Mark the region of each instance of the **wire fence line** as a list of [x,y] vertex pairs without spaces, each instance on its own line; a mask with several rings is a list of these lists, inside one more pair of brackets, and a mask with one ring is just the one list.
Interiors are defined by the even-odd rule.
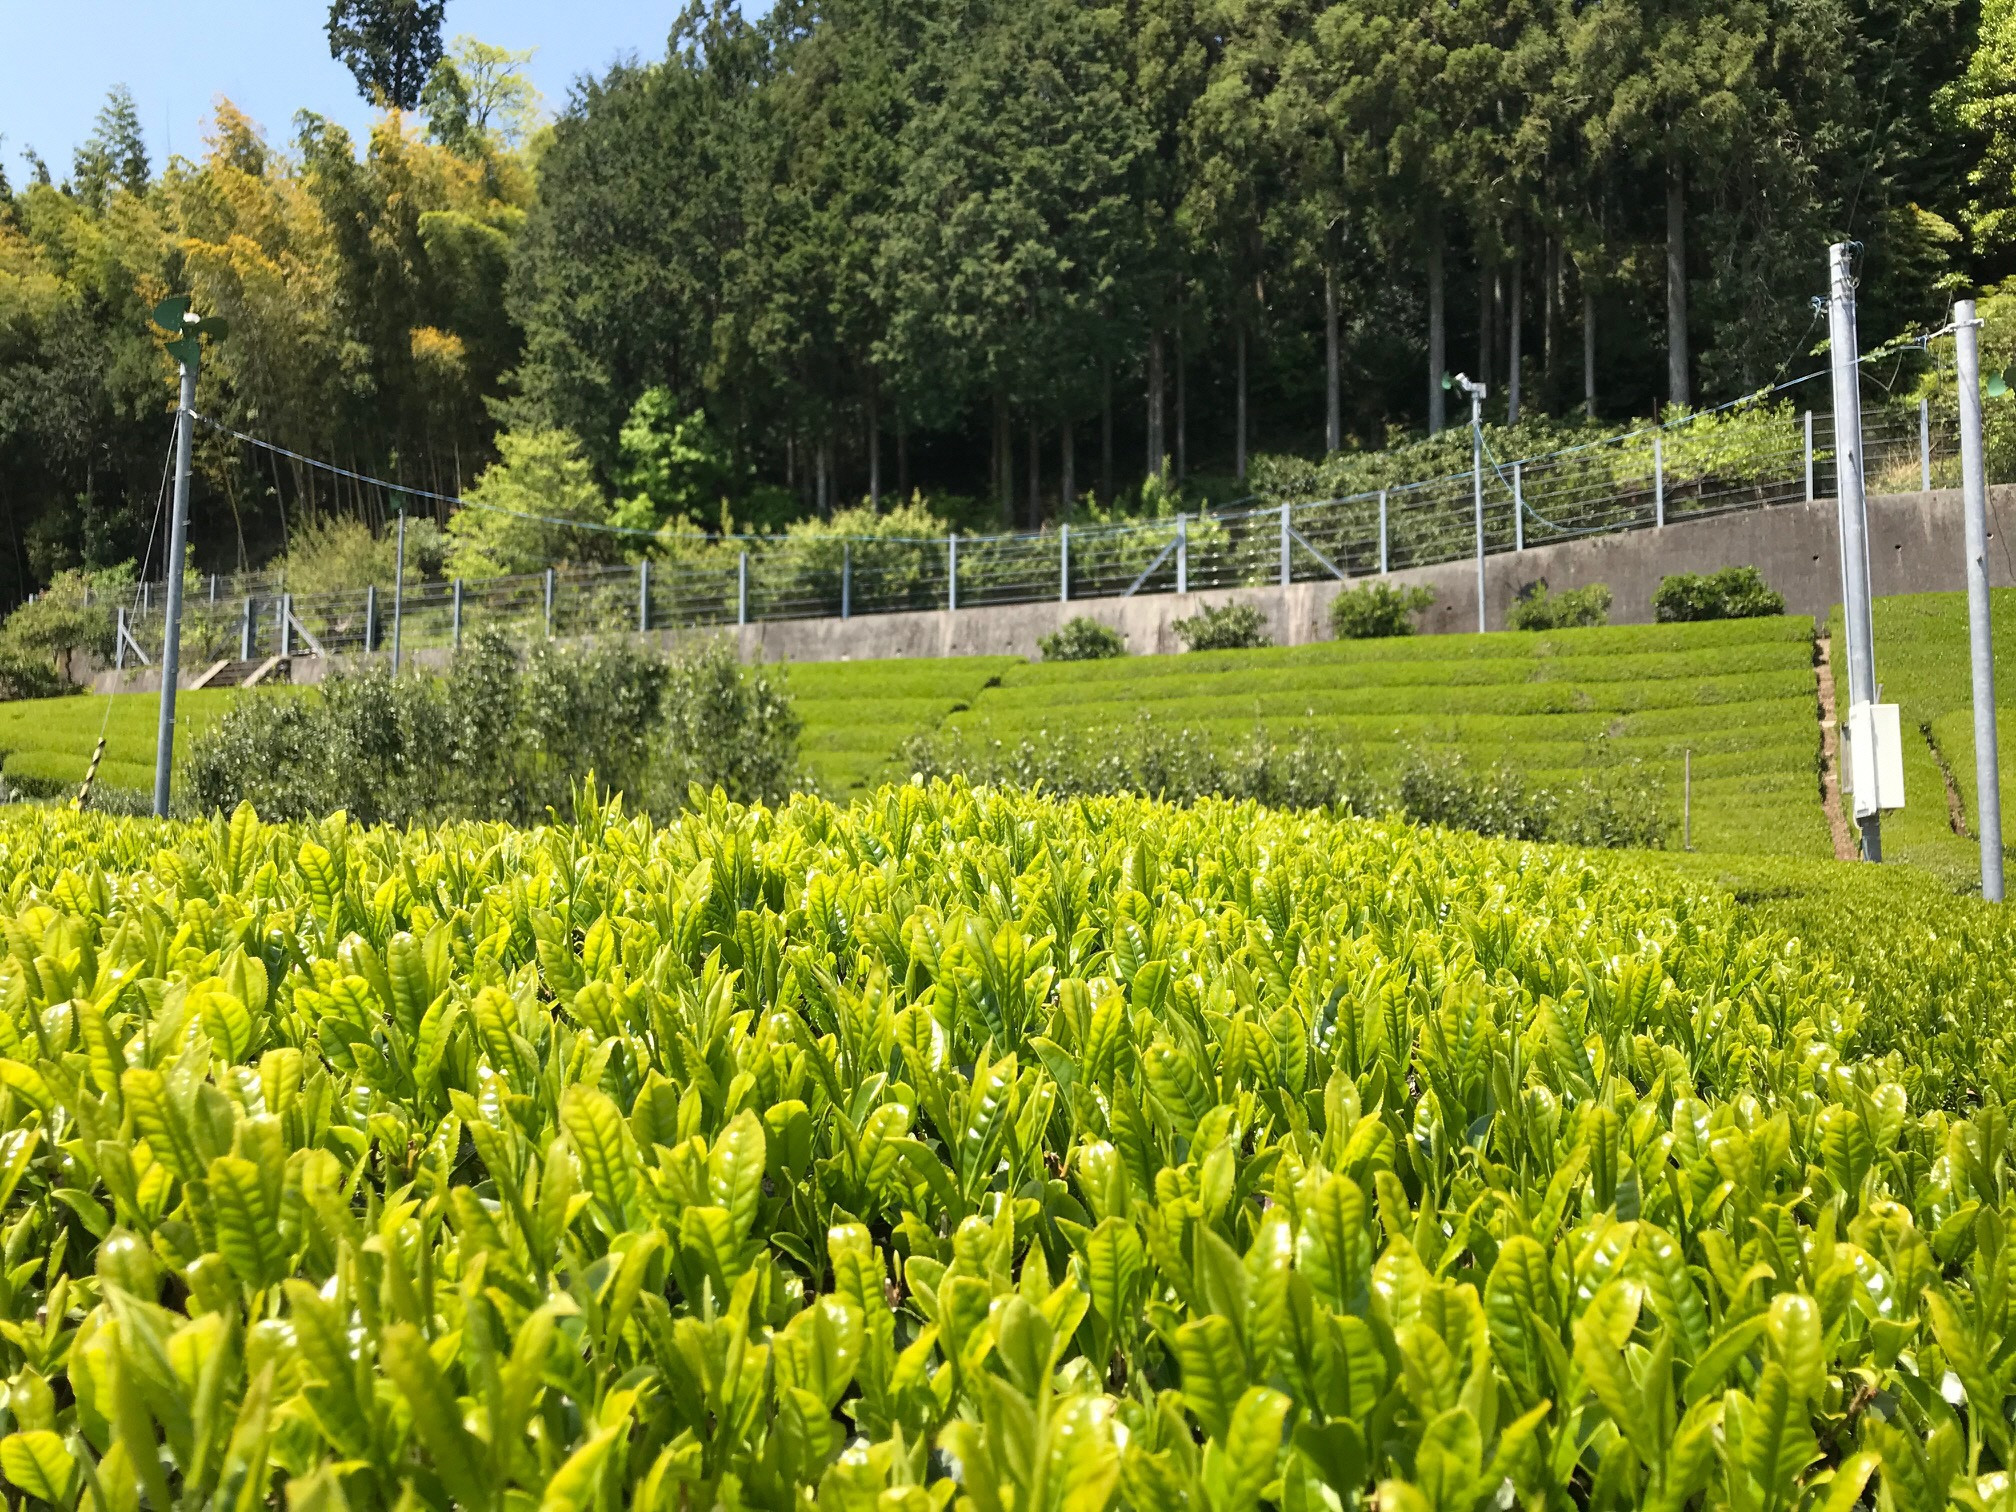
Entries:
[[[674,544],[675,555],[620,565],[555,567],[533,574],[294,594],[277,574],[195,577],[184,592],[185,663],[380,652],[397,636],[402,649],[451,647],[482,626],[520,637],[710,628],[777,620],[834,617],[1361,578],[1471,557],[1475,551],[1475,480],[1468,471],[1333,498],[1285,499],[1199,513],[1012,534],[932,538],[737,536]],[[1732,425],[1680,426],[1634,432],[1524,460],[1488,456],[1482,479],[1485,549],[1491,554],[1832,496],[1835,485],[1831,415],[1783,408]],[[1924,407],[1870,406],[1863,414],[1865,473],[1871,493],[1925,488],[1952,470],[1957,449],[1952,418]],[[164,632],[162,584],[141,583],[121,597],[116,663],[121,668],[157,660]]]

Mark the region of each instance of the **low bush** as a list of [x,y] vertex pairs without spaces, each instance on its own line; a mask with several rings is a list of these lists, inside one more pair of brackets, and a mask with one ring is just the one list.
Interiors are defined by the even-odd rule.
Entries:
[[1732,566],[1708,574],[1671,574],[1663,577],[1652,601],[1657,622],[1673,623],[1755,618],[1782,615],[1785,611],[1784,596],[1768,586],[1756,566]]
[[1265,620],[1258,608],[1250,604],[1236,603],[1213,608],[1205,607],[1195,616],[1174,620],[1172,628],[1190,651],[1240,650],[1270,646],[1272,641],[1265,631]]
[[780,685],[765,672],[745,673],[724,642],[703,641],[669,659],[622,644],[567,649],[541,644],[521,661],[499,634],[475,636],[444,678],[394,677],[383,663],[334,677],[315,694],[246,700],[194,744],[187,766],[186,802],[200,813],[226,810],[245,800],[275,817],[306,818],[341,808],[363,823],[430,823],[452,818],[491,818],[528,823],[568,807],[578,786],[593,772],[599,789],[625,793],[634,808],[667,812],[679,808],[691,785],[723,788],[735,801],[780,800],[795,776],[798,722]]
[[1142,714],[1126,725],[1047,729],[1012,739],[971,738],[957,727],[907,740],[897,753],[898,768],[919,777],[1040,788],[1063,796],[1086,797],[1134,793],[1187,804],[1214,797],[1259,801],[1273,807],[1397,815],[1416,822],[1503,838],[1608,847],[1660,847],[1673,826],[1667,805],[1639,761],[1618,759],[1605,748],[1583,754],[1590,773],[1569,785],[1533,785],[1510,763],[1482,764],[1460,751],[1408,748],[1392,781],[1380,782],[1355,746],[1315,723],[1286,731],[1256,726],[1243,739]]
[[1508,614],[1508,628],[1513,630],[1540,631],[1600,627],[1605,625],[1614,598],[1608,585],[1597,583],[1555,594],[1551,593],[1545,581],[1541,580],[1522,590]]
[[1126,639],[1120,632],[1086,616],[1078,616],[1068,621],[1055,632],[1039,639],[1039,647],[1043,661],[1054,662],[1100,660],[1127,655]]
[[1430,608],[1435,600],[1435,590],[1425,587],[1398,587],[1382,582],[1371,582],[1339,594],[1331,606],[1331,622],[1334,636],[1341,640],[1377,639],[1411,635],[1417,631],[1416,617]]

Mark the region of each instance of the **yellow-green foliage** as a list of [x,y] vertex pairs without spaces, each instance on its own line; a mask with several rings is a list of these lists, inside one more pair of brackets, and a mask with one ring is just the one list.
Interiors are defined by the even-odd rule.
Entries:
[[[903,786],[845,810],[803,799],[774,814],[714,803],[665,830],[593,810],[574,829],[263,827],[249,811],[190,827],[45,813],[0,819],[6,958],[0,964],[0,1348],[9,1377],[0,1473],[32,1502],[84,1508],[292,1507],[560,1509],[845,1508],[873,1512],[1311,1508],[1643,1507],[1848,1508],[1879,1469],[1888,1507],[1975,1505],[2008,1466],[2008,1124],[1999,1101],[1950,1117],[1906,1091],[1923,1064],[1867,1057],[1858,1000],[1826,962],[1748,924],[1730,895],[1616,860],[1207,802],[1192,809]],[[1992,1100],[2007,1078],[1992,1055],[1977,1070]]]

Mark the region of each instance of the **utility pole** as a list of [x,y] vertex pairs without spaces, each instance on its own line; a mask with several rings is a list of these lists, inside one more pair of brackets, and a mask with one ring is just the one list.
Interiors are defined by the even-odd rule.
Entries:
[[1465,374],[1459,373],[1452,378],[1444,377],[1444,388],[1458,388],[1470,398],[1473,460],[1473,501],[1475,529],[1477,628],[1480,633],[1487,631],[1485,548],[1482,464],[1481,405],[1488,392],[1486,383],[1472,381]]
[[1954,306],[1959,397],[1960,435],[1976,769],[1977,811],[1983,898],[1996,903],[2005,900],[1997,734],[1987,548],[1985,464],[1983,452],[1978,332],[1980,327],[1973,300],[1962,300]]
[[180,379],[176,422],[175,467],[167,578],[153,810],[156,817],[165,819],[170,811],[184,574],[187,554],[187,525],[196,392],[201,354],[199,331],[221,337],[224,323],[215,319],[206,323],[190,309],[186,295],[164,300],[151,314],[156,325],[175,338],[164,346],[179,363]]
[[[1877,725],[1871,713],[1858,713],[1857,709],[1873,710],[1877,696],[1873,659],[1873,638],[1859,391],[1859,354],[1850,243],[1836,243],[1829,250],[1830,293],[1828,303],[1835,436],[1837,513],[1850,690],[1850,728],[1873,736]],[[1876,794],[1855,794],[1865,861],[1881,862],[1881,811],[1876,805]]]
[[405,499],[403,494],[399,494],[395,556],[395,573],[391,662],[392,674],[396,680],[400,673],[403,623],[403,570],[406,527]]

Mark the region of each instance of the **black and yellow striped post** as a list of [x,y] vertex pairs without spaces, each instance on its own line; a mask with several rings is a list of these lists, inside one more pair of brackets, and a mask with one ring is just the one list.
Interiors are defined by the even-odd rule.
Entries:
[[106,748],[106,738],[102,734],[98,739],[89,765],[73,806],[76,810],[81,812],[87,804],[95,781],[95,777]]

